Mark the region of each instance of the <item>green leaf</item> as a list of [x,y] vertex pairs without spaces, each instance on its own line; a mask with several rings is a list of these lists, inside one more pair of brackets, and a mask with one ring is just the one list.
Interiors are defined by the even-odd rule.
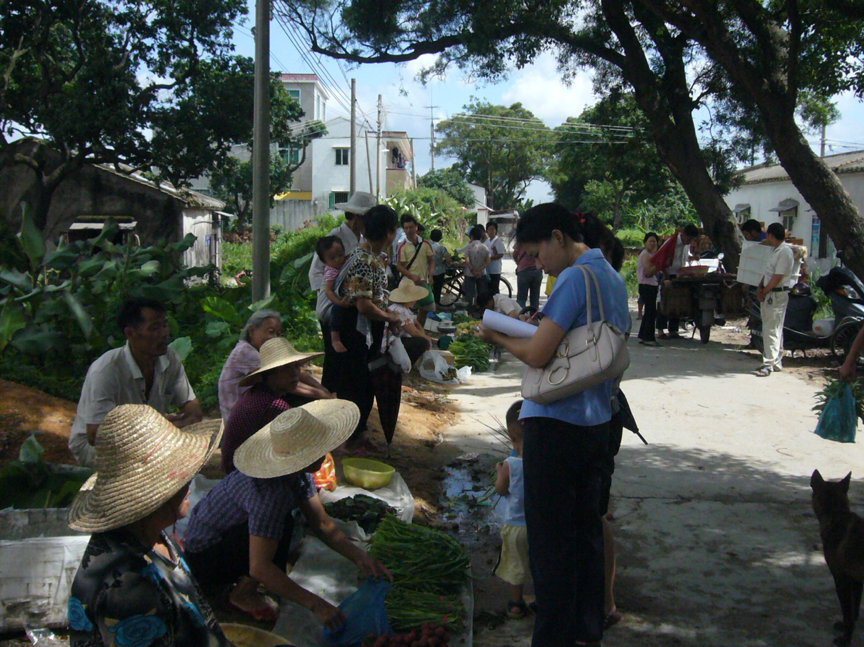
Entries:
[[231,325],[224,321],[209,321],[206,327],[205,332],[209,337],[214,338],[222,337],[222,336],[231,332]]
[[26,325],[26,315],[23,306],[16,303],[11,299],[7,299],[0,315],[0,352],[2,352],[15,333]]
[[238,326],[243,324],[240,316],[232,304],[218,297],[206,297],[200,301],[202,308],[206,312],[222,319],[233,325]]
[[248,310],[255,312],[262,309],[267,309],[272,307],[277,298],[276,294],[271,294],[269,297],[253,303],[248,306]]
[[22,248],[30,261],[31,268],[35,272],[39,267],[45,252],[45,248],[41,233],[32,220],[30,205],[26,203],[22,203],[22,223],[18,238]]
[[169,347],[173,349],[178,355],[181,362],[185,360],[191,352],[193,348],[191,338],[187,336],[176,339],[169,344]]
[[294,267],[299,269],[308,264],[311,260],[315,252],[311,252],[297,259],[293,263]]
[[150,277],[158,273],[160,269],[161,265],[159,261],[155,260],[151,260],[142,264],[138,271],[140,275],[145,278]]
[[36,463],[42,461],[42,454],[44,451],[43,447],[38,442],[34,434],[30,434],[23,442],[19,452],[19,456],[18,460],[24,463]]
[[67,246],[48,255],[44,263],[45,267],[55,270],[61,271],[70,269],[74,266],[78,259],[79,254],[68,246]]
[[33,289],[33,281],[30,275],[21,272],[13,268],[0,267],[0,281],[4,281],[26,293],[29,292]]
[[91,243],[94,248],[100,248],[109,252],[113,250],[114,246],[111,240],[120,232],[119,227],[113,219],[109,217],[105,222],[99,235]]
[[68,291],[64,291],[63,296],[64,300],[75,318],[85,338],[89,340],[93,332],[93,323],[91,317],[77,296]]
[[50,328],[46,328],[42,329],[38,328],[26,328],[18,331],[13,337],[10,342],[12,346],[24,354],[34,356],[43,356],[49,352],[65,348],[68,344],[68,340],[60,333]]

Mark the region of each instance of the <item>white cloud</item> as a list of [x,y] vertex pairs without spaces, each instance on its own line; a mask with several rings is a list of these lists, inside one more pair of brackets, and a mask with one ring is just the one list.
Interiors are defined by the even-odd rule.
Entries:
[[[404,64],[406,75],[410,77],[412,81],[419,74],[425,69],[431,67],[434,63],[437,57],[435,54],[424,54],[418,58]],[[447,74],[445,73],[444,77],[438,80],[446,81]]]
[[565,121],[569,117],[576,117],[588,106],[593,105],[597,100],[593,97],[591,76],[585,72],[580,72],[569,86],[564,83],[558,70],[554,57],[549,54],[543,54],[532,64],[514,73],[510,82],[510,87],[502,93],[502,101],[507,104],[519,102],[548,125],[554,127]]

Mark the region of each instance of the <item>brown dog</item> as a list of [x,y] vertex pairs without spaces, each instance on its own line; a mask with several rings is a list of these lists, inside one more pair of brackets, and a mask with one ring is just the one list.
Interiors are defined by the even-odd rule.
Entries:
[[820,525],[820,531],[825,559],[833,577],[842,612],[843,620],[834,626],[843,633],[834,640],[834,645],[845,646],[850,643],[855,624],[858,618],[864,582],[864,520],[850,510],[848,495],[851,472],[840,482],[825,482],[818,470],[814,470],[811,481],[813,507]]

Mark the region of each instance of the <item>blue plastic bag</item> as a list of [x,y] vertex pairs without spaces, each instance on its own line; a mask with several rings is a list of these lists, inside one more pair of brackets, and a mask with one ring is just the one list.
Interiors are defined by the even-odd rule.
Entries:
[[857,427],[856,404],[850,385],[844,383],[837,394],[828,398],[820,415],[815,432],[819,436],[826,439],[841,442],[855,442],[856,431]]
[[361,644],[364,638],[372,632],[376,637],[385,634],[392,635],[393,633],[388,620],[384,602],[387,594],[392,586],[389,582],[370,577],[353,593],[343,600],[339,606],[347,620],[334,630],[324,628],[324,638],[335,647],[350,647]]

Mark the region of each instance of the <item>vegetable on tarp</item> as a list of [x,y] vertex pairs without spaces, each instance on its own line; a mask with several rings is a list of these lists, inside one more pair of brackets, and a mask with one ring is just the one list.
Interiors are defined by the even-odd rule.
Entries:
[[381,499],[363,494],[358,494],[354,496],[344,498],[324,504],[325,511],[331,517],[346,521],[356,521],[366,533],[373,533],[380,521],[388,514],[397,514],[396,510]]
[[469,366],[474,372],[482,372],[488,370],[490,365],[489,358],[492,347],[472,334],[466,334],[458,337],[449,345],[448,351],[452,353],[454,357],[454,365],[458,368],[465,366]]

